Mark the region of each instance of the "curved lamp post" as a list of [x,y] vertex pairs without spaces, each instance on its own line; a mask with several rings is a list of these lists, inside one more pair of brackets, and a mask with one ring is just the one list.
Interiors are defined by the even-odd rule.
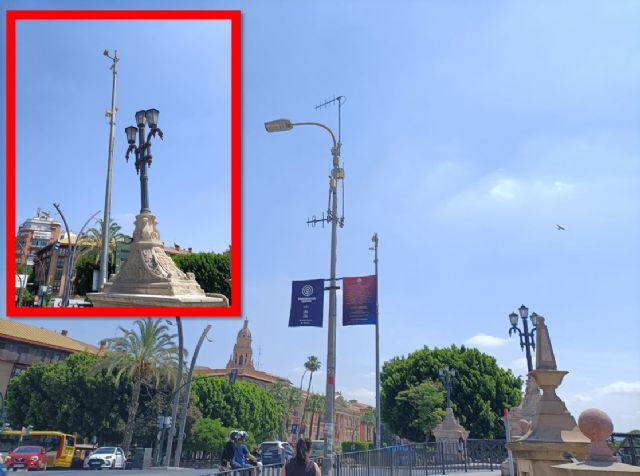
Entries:
[[451,408],[451,396],[452,378],[455,377],[456,373],[455,369],[451,368],[449,364],[445,364],[445,366],[439,369],[439,375],[444,382],[446,390],[447,402],[447,408]]
[[333,474],[333,457],[335,388],[336,356],[336,296],[337,226],[342,224],[337,212],[337,182],[344,178],[344,172],[339,163],[340,153],[340,146],[332,130],[323,124],[315,122],[304,122],[294,123],[287,119],[280,119],[264,123],[267,132],[282,132],[291,130],[296,126],[316,126],[325,130],[331,135],[332,141],[331,153],[333,160],[333,166],[330,178],[330,191],[332,199],[332,206],[326,220],[332,224],[331,243],[331,262],[330,271],[328,333],[327,365],[325,417],[325,432],[324,463],[322,467],[322,475],[327,476]]
[[[163,139],[163,133],[157,126],[159,111],[155,109],[136,111],[135,116],[137,126],[128,126],[125,130],[129,146],[125,156],[127,162],[132,151],[135,152],[135,167],[137,172],[140,176],[141,192],[141,208],[140,213],[150,213],[148,190],[148,179],[147,168],[152,164],[151,143],[151,138],[158,134],[161,140]],[[145,141],[145,123],[148,123],[150,130]],[[138,135],[138,146],[135,145],[136,137],[136,132]]]
[[[509,336],[518,333],[520,340],[521,349],[525,350],[528,369],[528,373],[533,370],[531,350],[535,350],[535,333],[537,326],[537,315],[534,311],[530,317],[533,326],[530,331],[528,325],[529,316],[527,307],[523,305],[518,309],[519,315],[514,312],[508,315],[511,324],[511,328],[509,328]],[[518,317],[521,318],[523,325],[523,331],[518,326]]]

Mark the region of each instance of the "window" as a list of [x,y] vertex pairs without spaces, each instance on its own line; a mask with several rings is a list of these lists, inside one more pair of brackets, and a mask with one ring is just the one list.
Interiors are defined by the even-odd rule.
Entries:
[[61,269],[57,269],[55,273],[55,280],[60,280],[62,278],[63,270]]
[[16,263],[20,264],[21,263],[23,262],[22,258],[16,258]]
[[23,364],[14,364],[10,377],[11,378],[12,378],[18,375],[27,370],[28,366]]
[[63,268],[65,260],[62,258],[58,258],[56,266],[59,269]]

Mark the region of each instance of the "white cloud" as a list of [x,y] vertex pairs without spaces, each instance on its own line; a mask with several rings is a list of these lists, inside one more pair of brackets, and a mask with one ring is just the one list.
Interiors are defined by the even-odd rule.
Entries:
[[465,341],[465,345],[475,347],[493,347],[491,348],[499,347],[505,344],[509,339],[502,338],[488,335],[483,333],[480,333],[470,338]]
[[608,395],[616,394],[621,395],[636,394],[640,394],[640,381],[630,382],[624,382],[616,382],[597,389],[597,393]]
[[496,185],[491,188],[490,193],[491,197],[497,200],[509,200],[514,198],[516,193],[516,181],[512,179],[500,179]]
[[346,389],[341,392],[343,396],[346,400],[356,400],[362,403],[371,404],[375,404],[375,390],[368,389],[363,387],[353,389]]
[[577,393],[577,394],[570,395],[567,397],[567,401],[570,402],[589,402],[593,401],[593,397],[590,396]]

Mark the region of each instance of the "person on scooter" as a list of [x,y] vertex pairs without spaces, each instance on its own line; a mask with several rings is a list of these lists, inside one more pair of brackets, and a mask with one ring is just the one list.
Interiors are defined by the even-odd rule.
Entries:
[[249,451],[246,445],[246,432],[240,430],[239,437],[236,444],[234,454],[234,459],[232,463],[232,468],[235,469],[251,468],[255,467],[246,460],[256,461],[256,459]]

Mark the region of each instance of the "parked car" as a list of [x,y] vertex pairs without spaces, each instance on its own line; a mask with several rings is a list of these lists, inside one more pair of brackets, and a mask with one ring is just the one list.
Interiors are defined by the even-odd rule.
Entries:
[[47,454],[45,448],[38,446],[19,446],[12,451],[6,456],[5,463],[6,468],[16,471],[19,469],[36,470],[46,470],[47,466]]
[[111,469],[118,469],[125,470],[127,465],[124,450],[119,447],[100,447],[91,452],[84,462],[84,468],[93,469],[100,469],[104,468]]
[[262,465],[279,464],[283,464],[287,462],[296,455],[292,446],[288,442],[278,441],[271,441],[267,442],[260,443],[260,454]]

